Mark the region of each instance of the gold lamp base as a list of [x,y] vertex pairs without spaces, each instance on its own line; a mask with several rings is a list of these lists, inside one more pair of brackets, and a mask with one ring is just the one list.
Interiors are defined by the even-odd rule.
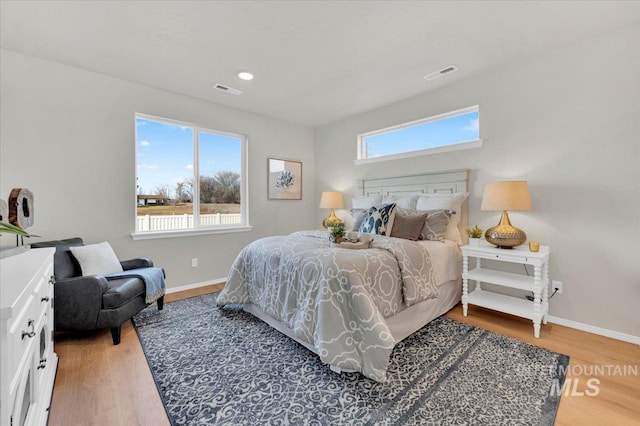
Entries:
[[330,214],[330,216],[324,219],[322,223],[323,228],[325,228],[325,229],[329,227],[337,226],[342,223],[344,223],[344,221],[335,215],[335,211],[332,207]]
[[526,241],[527,237],[525,232],[511,225],[507,211],[503,211],[500,223],[496,226],[488,229],[485,233],[485,239],[492,244],[496,245],[498,248],[509,249],[522,244]]

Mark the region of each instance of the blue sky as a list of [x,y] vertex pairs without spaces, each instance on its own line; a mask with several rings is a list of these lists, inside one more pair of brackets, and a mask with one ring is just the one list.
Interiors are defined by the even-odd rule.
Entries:
[[[156,194],[156,188],[163,185],[168,185],[171,189],[175,189],[176,183],[193,177],[194,157],[193,143],[194,129],[160,122],[136,118],[137,132],[137,170],[138,184],[144,194]],[[241,142],[239,138],[200,132],[200,174],[204,176],[213,176],[220,171],[232,171],[240,173],[241,167]]]
[[398,130],[383,134],[370,136],[364,138],[368,145],[370,158],[402,152],[414,151],[438,146],[449,145],[461,142],[471,141],[479,139],[478,112],[474,111],[469,113],[404,129]]

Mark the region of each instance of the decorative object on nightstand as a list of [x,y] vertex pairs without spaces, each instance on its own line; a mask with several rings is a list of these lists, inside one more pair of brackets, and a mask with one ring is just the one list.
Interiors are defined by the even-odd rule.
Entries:
[[[533,253],[525,246],[507,250],[486,246],[480,246],[476,247],[468,245],[461,247],[463,255],[463,292],[462,297],[463,315],[467,316],[469,304],[476,305],[533,320],[534,335],[537,339],[540,335],[541,322],[546,324],[549,309],[548,298],[548,288],[549,284],[548,267],[550,252],[549,246],[540,246],[538,252]],[[533,276],[483,268],[482,259],[534,266],[534,272]],[[534,294],[533,301],[492,292],[482,288],[482,283],[487,283],[495,285],[523,290]],[[476,261],[475,269],[469,270],[469,257],[474,257]],[[475,287],[473,291],[469,292],[469,280],[475,281]]]
[[521,245],[525,242],[527,237],[525,232],[511,225],[507,210],[518,211],[532,210],[532,206],[526,181],[503,181],[490,183],[485,186],[482,202],[481,210],[503,211],[500,222],[497,226],[488,229],[485,234],[486,240],[500,248],[506,249]]
[[539,252],[540,247],[540,243],[536,241],[530,241],[528,244],[530,252]]
[[480,245],[480,239],[482,235],[483,230],[476,225],[472,228],[466,228],[466,232],[468,236],[469,241],[469,245],[473,246],[477,246]]
[[344,221],[336,216],[334,209],[336,208],[340,209],[344,207],[343,194],[340,192],[323,192],[321,198],[319,208],[327,208],[331,209],[330,215],[323,220],[322,224],[323,228],[326,228],[338,225],[344,223]]

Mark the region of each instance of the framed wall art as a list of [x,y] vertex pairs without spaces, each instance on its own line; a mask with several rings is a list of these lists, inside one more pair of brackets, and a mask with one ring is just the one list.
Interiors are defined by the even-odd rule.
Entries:
[[268,200],[302,200],[302,162],[298,161],[273,158],[268,158]]

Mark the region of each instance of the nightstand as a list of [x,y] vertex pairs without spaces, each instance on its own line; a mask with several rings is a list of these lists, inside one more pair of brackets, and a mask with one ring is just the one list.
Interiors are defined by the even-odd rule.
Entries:
[[[464,316],[467,316],[469,304],[476,305],[533,320],[534,336],[539,339],[541,322],[546,324],[548,313],[548,265],[550,250],[548,246],[540,246],[539,252],[531,252],[526,245],[520,246],[513,249],[499,249],[492,246],[466,246],[461,247],[463,255],[463,292],[462,299]],[[533,266],[533,276],[482,268],[482,259],[513,263]],[[482,288],[482,283],[486,283],[533,292],[534,296],[533,301],[492,292]],[[469,257],[477,258],[475,269],[469,270]],[[474,291],[469,294],[468,289],[469,280],[475,281],[476,285]]]

